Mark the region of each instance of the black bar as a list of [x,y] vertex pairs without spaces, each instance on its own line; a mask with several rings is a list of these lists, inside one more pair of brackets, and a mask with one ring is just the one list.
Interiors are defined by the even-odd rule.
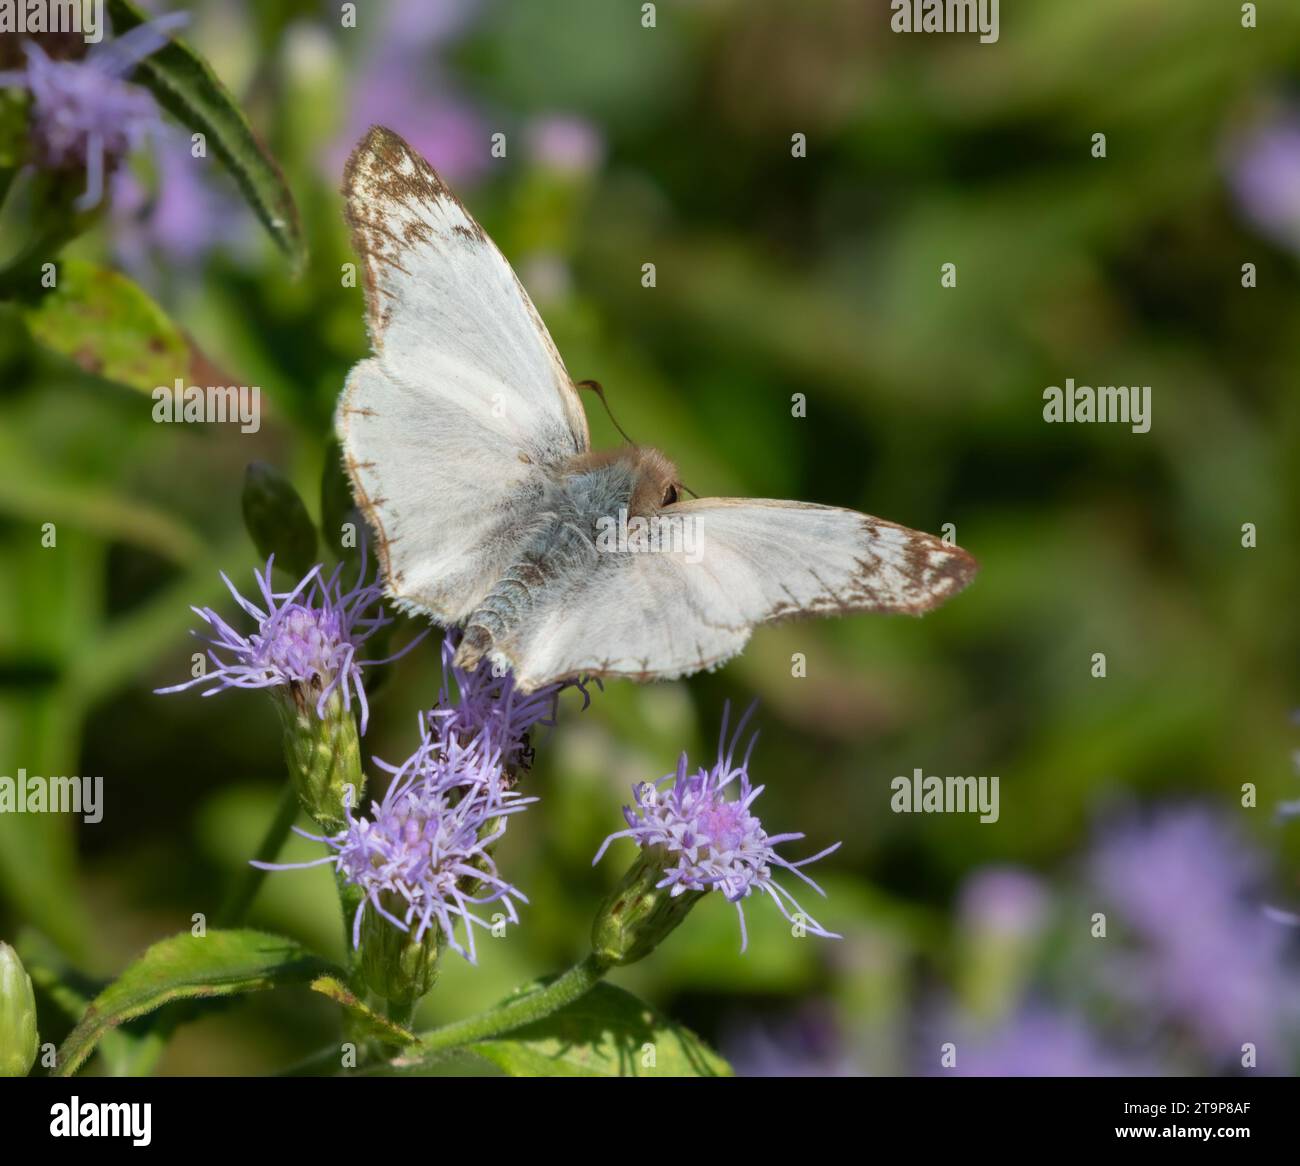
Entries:
[[[828,1150],[840,1130],[850,1146],[885,1152],[895,1138],[918,1155],[941,1150],[1003,1150],[1108,1149],[1121,1143],[1271,1147],[1295,1143],[1296,1087],[1291,1079],[820,1079],[811,1085],[802,1080],[766,1080],[625,1082],[431,1078],[187,1078],[121,1079],[88,1077],[69,1080],[30,1078],[0,1086],[0,1138],[7,1162],[25,1161],[19,1153],[53,1147],[91,1153],[111,1142],[131,1148],[133,1137],[55,1136],[50,1131],[75,1096],[78,1118],[87,1123],[87,1107],[104,1103],[149,1104],[147,1150],[258,1153],[284,1150],[298,1156],[355,1149],[375,1156],[426,1145],[431,1155],[444,1137],[486,1137],[499,1159],[502,1133],[526,1139],[531,1151],[563,1154],[570,1147],[588,1157],[601,1144],[618,1159],[699,1135],[701,1124],[723,1123],[729,1145],[781,1131],[795,1143],[812,1136]],[[508,1105],[509,1122],[497,1122],[492,1113]],[[688,1109],[664,1105],[671,1100],[690,1103]],[[1170,1131],[1201,1130],[1195,1137]],[[530,1102],[546,1110],[532,1116]]]

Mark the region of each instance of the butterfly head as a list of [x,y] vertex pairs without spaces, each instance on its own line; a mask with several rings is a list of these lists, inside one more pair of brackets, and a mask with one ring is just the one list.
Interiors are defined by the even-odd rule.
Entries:
[[635,447],[627,451],[627,455],[633,466],[634,484],[628,507],[630,515],[650,516],[678,501],[682,488],[675,466],[662,452],[649,447]]
[[630,445],[616,449],[586,453],[572,459],[566,465],[564,475],[571,478],[601,481],[613,492],[608,495],[597,489],[596,497],[603,512],[613,513],[624,506],[629,516],[649,517],[676,503],[685,489],[678,477],[676,466],[661,452],[651,447]]

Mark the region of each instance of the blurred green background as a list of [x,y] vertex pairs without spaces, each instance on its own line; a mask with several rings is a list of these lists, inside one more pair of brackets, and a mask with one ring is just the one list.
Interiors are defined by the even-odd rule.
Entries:
[[[117,267],[148,290],[218,379],[262,386],[263,428],[155,425],[148,394],[55,359],[11,313],[0,321],[0,772],[103,774],[107,801],[102,824],[0,816],[0,938],[35,928],[90,976],[111,976],[149,943],[214,910],[271,816],[282,778],[277,718],[263,694],[152,696],[189,675],[191,603],[229,609],[216,571],[248,585],[257,559],[240,521],[240,487],[247,462],[276,463],[315,507],[332,409],[348,368],[367,351],[360,289],[340,285],[350,254],[337,191],[345,154],[373,120],[402,132],[451,181],[528,285],[574,378],[599,378],[624,429],[670,453],[693,490],[841,504],[934,532],[949,522],[983,567],[970,591],[925,620],[865,618],[761,628],[743,656],[717,673],[648,688],[612,682],[585,713],[566,696],[557,729],[537,741],[536,806],[512,825],[498,862],[532,902],[507,941],[483,941],[478,969],[450,957],[422,1020],[460,1017],[582,954],[594,908],[630,856],[623,848],[594,871],[589,862],[635,782],[669,772],[680,749],[708,763],[724,705],[761,700],[753,770],[769,830],[807,832],[791,856],[845,843],[814,872],[830,897],[813,912],[845,940],[795,942],[770,906],[752,902],[746,956],[729,905],[707,901],[653,958],[614,977],[728,1049],[738,1033],[817,1007],[859,1072],[915,1072],[919,1023],[931,1001],[974,991],[954,906],[966,876],[990,864],[1021,866],[1054,887],[1055,918],[1015,975],[1043,986],[1093,907],[1069,905],[1098,824],[1133,803],[1195,800],[1232,821],[1273,868],[1270,901],[1296,903],[1297,838],[1272,824],[1273,806],[1296,793],[1289,758],[1297,744],[1300,393],[1300,146],[1285,152],[1300,55],[1300,8],[1271,4],[1253,32],[1220,0],[1118,0],[1003,6],[1000,41],[891,33],[885,0],[660,2],[653,30],[630,0],[360,4],[357,29],[341,28],[335,4],[195,2],[186,39],[210,59],[280,163],[300,208],[312,259],[297,280],[217,165],[136,157],[100,223],[66,254]],[[159,1067],[175,1074],[272,1072],[332,1038],[332,1006],[304,991],[253,997],[180,1029]],[[330,874],[317,870],[270,875],[250,919],[335,955],[340,944]],[[1001,820],[891,814],[889,781],[918,767],[932,774],[999,774]],[[431,645],[403,660],[377,698],[366,751],[394,762],[411,751],[416,712],[437,693],[437,653]],[[1152,385],[1152,428],[1044,424],[1041,391],[1065,381]],[[618,440],[601,411],[588,408],[596,445]],[[69,1025],[43,1000],[43,1033]],[[1244,782],[1257,784],[1257,809],[1240,808]],[[57,549],[41,547],[43,522],[57,523]],[[1258,287],[1242,288],[1242,263],[1256,264]],[[957,264],[957,287],[941,287],[942,264]],[[491,134],[506,134],[506,158],[491,157]]]

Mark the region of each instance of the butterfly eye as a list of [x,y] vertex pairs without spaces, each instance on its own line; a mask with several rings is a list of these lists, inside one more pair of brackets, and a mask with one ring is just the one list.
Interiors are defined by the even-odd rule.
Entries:
[[668,506],[677,502],[678,498],[678,493],[675,485],[669,484],[664,491],[660,505],[663,506]]

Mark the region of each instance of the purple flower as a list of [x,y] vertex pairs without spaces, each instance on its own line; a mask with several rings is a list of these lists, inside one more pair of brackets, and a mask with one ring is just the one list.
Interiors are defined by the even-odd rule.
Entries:
[[[799,869],[835,851],[839,842],[808,858],[793,863],[775,852],[778,844],[804,838],[802,832],[769,836],[750,809],[765,787],[751,787],[747,766],[757,735],[752,736],[740,765],[734,765],[735,747],[753,711],[753,705],[738,724],[729,746],[726,742],[727,716],[725,712],[715,766],[687,774],[687,755],[682,753],[676,772],[653,782],[633,787],[635,807],[623,807],[628,828],[607,837],[592,862],[597,864],[613,840],[625,837],[634,839],[643,851],[654,851],[663,857],[663,874],[656,887],[669,887],[674,898],[688,891],[719,891],[738,908],[743,952],[748,945],[742,901],[757,889],[770,896],[787,919],[794,921],[789,908],[800,914],[809,932],[829,938],[841,937],[826,930],[804,912],[792,895],[772,879],[773,865],[791,872],[823,896],[823,890]],[[665,792],[659,788],[671,779],[674,785]]]
[[345,593],[340,581],[341,565],[325,578],[320,563],[289,591],[275,591],[271,582],[273,555],[262,574],[254,573],[261,595],[261,608],[241,595],[223,572],[221,576],[239,607],[256,621],[258,630],[246,635],[237,631],[211,608],[192,608],[214,631],[207,654],[217,669],[178,685],[155,690],[160,693],[176,692],[205,683],[212,685],[202,695],[207,696],[231,688],[286,688],[299,705],[315,704],[317,715],[323,718],[327,701],[337,692],[349,710],[355,697],[360,706],[361,732],[365,733],[369,711],[361,676],[362,668],[390,662],[416,646],[423,634],[393,656],[383,660],[358,660],[357,651],[373,633],[393,622],[379,610],[365,614],[382,601],[382,587],[376,583],[363,585],[360,581]]
[[[510,774],[530,766],[533,754],[528,735],[535,726],[553,727],[559,694],[569,687],[577,687],[584,696],[584,710],[591,700],[584,681],[551,684],[528,693],[519,690],[510,671],[498,672],[485,660],[472,672],[453,664],[460,633],[448,630],[442,644],[443,678],[437,706],[428,713],[430,728],[446,749],[452,741],[472,744],[474,748],[497,755],[500,765]],[[452,680],[456,691],[452,696]]]
[[[519,922],[515,902],[528,902],[522,893],[499,876],[490,848],[505,832],[507,818],[537,799],[519,797],[491,787],[476,785],[453,766],[447,767],[427,735],[414,755],[394,771],[396,777],[370,817],[355,817],[349,797],[346,804],[347,825],[333,837],[296,832],[329,847],[332,853],[312,862],[285,865],[254,863],[265,869],[279,870],[331,865],[364,894],[353,920],[353,945],[360,946],[364,915],[369,908],[418,943],[435,924],[446,943],[471,963],[477,962],[473,925],[491,929],[491,922],[474,913],[473,907],[498,902],[511,923]],[[453,927],[458,918],[465,923],[465,944],[456,940]]]
[[0,87],[24,87],[31,93],[33,106],[31,133],[42,166],[52,169],[85,167],[88,187],[74,205],[81,211],[96,206],[103,197],[106,175],[124,155],[140,147],[160,120],[150,92],[124,80],[139,62],[168,43],[170,32],[188,21],[185,13],[175,13],[137,26],[119,38],[94,45],[81,60],[54,60],[34,40],[25,42],[26,69],[0,73]]
[[437,719],[440,708],[419,716],[420,745],[400,766],[393,766],[377,758],[372,759],[378,768],[392,775],[393,784],[419,785],[436,790],[459,790],[478,797],[491,805],[503,806],[515,800],[514,788],[503,762],[503,751],[494,744],[486,731],[480,730],[470,737],[444,731],[446,723]]
[[1132,934],[1133,944],[1121,949],[1120,962],[1110,968],[1117,990],[1151,1014],[1182,1023],[1216,1060],[1235,1059],[1246,1041],[1257,1045],[1260,1064],[1276,1064],[1281,1052],[1267,1044],[1280,1040],[1280,1029],[1295,1019],[1288,974],[1283,962],[1284,932],[1268,920],[1253,895],[1262,872],[1256,857],[1217,819],[1204,810],[1190,808],[1163,812],[1147,823],[1125,822],[1103,839],[1091,861],[1091,878]]

